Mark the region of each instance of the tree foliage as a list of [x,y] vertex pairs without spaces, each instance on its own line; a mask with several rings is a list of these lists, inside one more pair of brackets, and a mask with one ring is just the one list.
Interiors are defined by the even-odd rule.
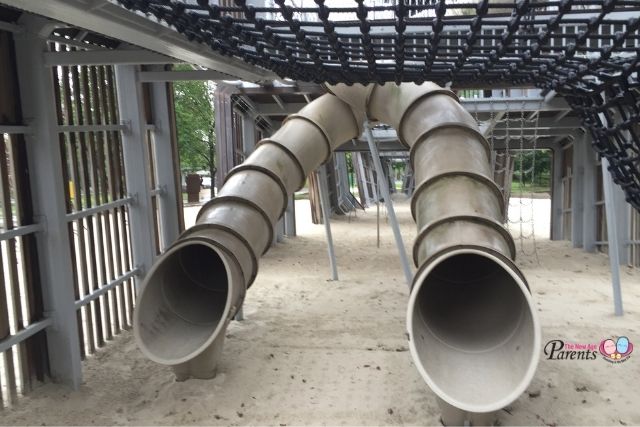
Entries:
[[[174,84],[174,93],[179,152],[182,170],[186,172],[194,172],[200,170],[207,170],[211,174],[213,191],[213,180],[215,176],[215,147],[216,143],[214,106],[213,101],[213,88],[210,82],[202,81],[179,81]],[[176,70],[190,70],[189,66],[176,66]]]
[[551,178],[551,172],[552,154],[550,150],[542,150],[525,150],[515,154],[514,163],[514,170],[513,181],[521,181],[526,185],[549,185]]

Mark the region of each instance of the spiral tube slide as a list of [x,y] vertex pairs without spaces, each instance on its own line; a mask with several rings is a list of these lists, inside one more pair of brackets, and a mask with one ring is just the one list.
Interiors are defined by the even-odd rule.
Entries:
[[241,305],[246,291],[257,276],[258,258],[269,249],[275,223],[285,210],[287,197],[302,186],[306,176],[329,158],[332,151],[345,142],[360,135],[365,118],[389,124],[397,130],[400,141],[409,148],[417,185],[410,205],[419,230],[412,252],[417,269],[406,315],[411,354],[423,378],[439,398],[444,424],[489,423],[493,413],[515,400],[529,384],[537,366],[540,343],[539,324],[525,278],[512,261],[516,253],[511,236],[501,223],[505,206],[499,189],[491,178],[490,149],[471,115],[465,111],[452,92],[432,84],[336,85],[328,88],[330,92],[309,104],[298,113],[288,117],[275,135],[262,141],[243,164],[231,170],[217,196],[201,208],[195,226],[184,232],[175,244],[159,258],[144,281],[133,320],[138,347],[152,360],[173,367],[178,378],[210,378],[214,376],[227,325]]

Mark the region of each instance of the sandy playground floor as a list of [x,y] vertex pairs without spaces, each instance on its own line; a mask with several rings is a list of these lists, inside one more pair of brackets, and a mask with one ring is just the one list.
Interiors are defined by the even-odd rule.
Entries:
[[[307,201],[297,201],[298,236],[276,246],[262,260],[260,273],[245,302],[245,321],[231,323],[217,378],[208,381],[194,380],[175,382],[170,369],[147,361],[137,349],[131,333],[124,333],[84,364],[84,385],[76,392],[55,384],[42,385],[0,416],[1,424],[158,424],[293,425],[297,424],[358,425],[440,424],[436,400],[413,365],[405,337],[405,314],[408,292],[397,257],[391,231],[383,220],[380,249],[376,248],[375,208],[356,216],[334,218],[333,229],[341,281],[327,281],[330,276],[322,225],[311,225]],[[532,239],[524,239],[518,262],[527,276],[537,304],[543,329],[543,344],[554,338],[576,343],[597,343],[611,335],[627,335],[639,350],[625,363],[615,365],[602,360],[546,360],[543,355],[530,389],[500,415],[501,425],[585,425],[640,425],[640,271],[622,268],[625,317],[614,318],[607,257],[570,248],[568,242],[551,242],[543,238],[548,234],[548,200],[541,200],[533,211],[542,213],[536,222],[537,258]],[[408,250],[416,233],[405,199],[397,196],[397,211]],[[187,220],[196,214],[188,211]]]

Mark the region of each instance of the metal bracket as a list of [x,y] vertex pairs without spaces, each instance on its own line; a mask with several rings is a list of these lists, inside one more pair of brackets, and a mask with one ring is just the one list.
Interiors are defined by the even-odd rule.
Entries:
[[120,124],[126,127],[122,130],[122,132],[123,134],[130,135],[132,134],[132,125],[130,120],[122,120],[121,119]]
[[127,196],[128,199],[130,199],[129,205],[133,206],[137,206],[139,204],[139,200],[138,193],[128,193]]

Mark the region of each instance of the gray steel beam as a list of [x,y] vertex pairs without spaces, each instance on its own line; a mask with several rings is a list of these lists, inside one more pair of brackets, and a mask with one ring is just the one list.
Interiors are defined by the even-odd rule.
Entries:
[[317,177],[317,181],[319,185],[320,200],[327,243],[327,247],[332,275],[332,280],[336,281],[339,280],[335,253],[330,223],[330,204],[328,190],[328,182],[325,164],[318,168]]
[[158,201],[161,250],[168,248],[178,237],[180,233],[180,222],[178,210],[179,198],[183,196],[177,193],[177,188],[181,188],[177,179],[174,166],[174,148],[172,142],[172,133],[169,106],[168,87],[167,83],[152,83],[150,88],[151,96],[150,108],[151,107],[154,126],[151,135],[154,146],[154,154],[156,178],[156,186],[162,190],[156,197]]
[[616,207],[615,198],[613,193],[615,185],[608,169],[609,164],[607,158],[603,156],[601,165],[603,178],[603,184],[605,203],[607,228],[608,242],[608,252],[610,263],[614,305],[614,312],[616,316],[620,316],[624,315],[620,282],[620,267],[618,230],[616,224]]
[[553,117],[553,121],[555,122],[559,122],[571,112],[573,110],[561,110]]
[[266,103],[258,103],[254,104],[257,112],[263,116],[280,116],[294,114],[296,113],[306,105],[306,103],[283,103],[281,99],[280,102],[282,104]]
[[411,287],[413,276],[399,227],[389,189],[388,183],[381,164],[380,158],[372,132],[368,121],[365,121],[364,126],[365,133],[376,171],[378,187],[380,190],[386,206],[390,224],[393,232],[399,256],[405,277],[408,286]]
[[133,278],[140,273],[136,268],[107,283],[103,285],[91,293],[83,297],[75,302],[76,310],[105,294],[110,290],[114,288],[128,280]]
[[591,148],[591,136],[590,132],[585,132],[585,149],[583,150],[584,158],[583,191],[583,206],[584,210],[583,219],[583,247],[586,252],[596,252],[596,229],[597,225],[596,204],[596,190],[597,186],[596,181],[597,174],[596,155],[595,151]]
[[498,121],[502,119],[506,113],[504,111],[500,111],[495,113],[494,117],[490,118],[489,120],[485,122],[484,126],[481,125],[480,129],[484,136],[487,137],[491,134],[496,125]]
[[[389,152],[408,153],[408,149],[396,140],[386,140],[382,141],[377,141],[378,151],[384,154]],[[369,151],[367,142],[360,140],[353,140],[344,143],[334,151],[339,152],[364,152]],[[541,134],[534,146],[539,149],[552,149],[558,144],[544,138],[551,135],[547,135]],[[502,137],[494,137],[494,149],[503,149],[507,148],[506,138]],[[533,149],[534,145],[533,138],[525,140],[521,147],[524,149]],[[520,149],[520,141],[516,143],[510,143],[508,147],[512,150],[516,150]],[[567,130],[562,132],[562,136],[569,137],[574,133]],[[533,132],[524,136],[528,137],[533,136]]]
[[34,130],[32,128],[28,126],[16,125],[0,125],[0,134],[25,134],[30,133]]
[[75,26],[93,31],[189,63],[197,64],[248,81],[263,81],[278,78],[274,73],[250,65],[240,60],[215,53],[209,46],[188,41],[184,36],[168,26],[154,21],[141,14],[129,11],[119,5],[106,0],[51,0],[42,1],[2,0],[5,4]]
[[52,329],[50,328],[53,324],[53,320],[50,318],[45,318],[45,319],[32,323],[25,327],[25,328],[18,331],[14,334],[4,338],[0,342],[0,354],[10,349],[14,346],[24,341],[39,332],[47,328]]
[[[248,112],[251,117],[256,121],[260,118],[268,123],[271,129],[275,131],[278,127],[269,117],[260,113],[258,108],[256,104],[250,99],[244,95],[238,95],[240,102],[244,103],[248,108]],[[285,114],[282,111],[281,114]]]
[[23,226],[18,226],[13,228],[9,230],[0,232],[0,241],[4,241],[16,238],[17,237],[24,236],[28,234],[40,232],[44,230],[42,224],[37,223]]
[[21,25],[11,23],[2,21],[0,21],[0,31],[3,31],[15,33],[19,33],[24,32],[24,27]]
[[618,185],[614,185],[613,191],[615,207],[615,219],[617,230],[617,235],[619,239],[618,245],[619,251],[619,261],[620,265],[626,265],[629,260],[629,249],[625,242],[630,236],[630,225],[631,205],[626,202],[624,190]]
[[284,214],[285,235],[289,237],[295,237],[297,234],[296,226],[295,207],[295,195],[291,195],[288,199],[288,204]]
[[[557,98],[546,104],[542,98],[524,98],[496,98],[462,99],[461,104],[471,113],[504,113],[505,111],[518,112],[523,111],[527,112],[546,111],[560,111],[570,113],[571,109],[563,98]],[[297,112],[306,104],[302,103],[283,103],[282,106],[271,103],[256,103],[256,109],[262,115],[275,115],[292,114]]]
[[278,221],[276,224],[276,236],[275,236],[278,243],[284,242],[285,230],[284,216],[282,216]]
[[247,114],[242,114],[242,148],[245,158],[249,156],[253,151],[255,147],[256,141],[256,127],[254,118]]
[[[64,195],[66,183],[63,178],[61,154],[57,129],[58,123],[54,94],[53,77],[50,69],[45,67],[43,53],[48,50],[46,41],[35,34],[38,30],[32,26],[33,32],[24,31],[15,35],[18,72],[23,114],[33,130],[24,136],[26,140],[34,208],[34,219],[45,226],[44,232],[36,233],[40,278],[42,286],[45,317],[53,323],[47,330],[47,342],[51,375],[55,380],[77,389],[82,382],[82,370],[74,288],[74,273],[72,265]],[[35,18],[30,21],[35,27],[41,19]]]
[[55,52],[46,52],[44,56],[45,66],[74,65],[125,65],[129,64],[133,65],[142,64],[164,64],[180,62],[170,57],[146,50],[137,49],[135,50],[97,50],[77,51]]
[[[58,43],[69,46],[73,46],[84,50],[103,51],[107,51],[111,49],[105,47],[97,45],[84,42],[76,38],[73,39],[54,35],[55,34],[48,35],[48,41]],[[86,33],[86,31],[83,32]]]
[[585,160],[586,156],[585,151],[591,148],[586,146],[587,142],[586,133],[578,138],[574,138],[573,145],[573,154],[571,194],[572,208],[571,212],[572,220],[571,241],[574,248],[582,247],[584,243],[583,236],[583,230],[584,226],[583,219],[585,209],[584,202],[584,190]]
[[241,86],[237,88],[239,92],[246,95],[251,95],[255,94],[262,95],[267,94],[269,95],[274,94],[278,95],[287,94],[298,94],[302,95],[307,94],[316,94],[321,95],[327,92],[321,84],[297,81],[292,83],[289,85],[271,85],[259,87],[247,87]]
[[563,196],[562,187],[562,159],[564,152],[560,144],[556,143],[553,152],[552,160],[553,164],[552,169],[551,219],[551,227],[550,240],[562,240],[563,236],[562,225],[563,220],[562,215]]
[[285,105],[281,98],[277,95],[273,94],[272,97],[281,110],[286,110]]
[[191,71],[141,71],[137,74],[139,82],[164,82],[187,81],[219,81],[230,80],[230,75],[213,70],[193,70]]
[[115,69],[119,116],[121,120],[130,122],[129,131],[122,133],[123,155],[127,190],[135,200],[129,207],[129,216],[133,261],[134,267],[140,270],[141,274],[136,278],[136,286],[138,290],[142,280],[151,267],[155,256],[155,234],[151,200],[151,190],[149,182],[150,173],[148,148],[145,142],[146,127],[144,115],[144,106],[141,84],[136,81],[136,67],[131,65],[117,65]]

